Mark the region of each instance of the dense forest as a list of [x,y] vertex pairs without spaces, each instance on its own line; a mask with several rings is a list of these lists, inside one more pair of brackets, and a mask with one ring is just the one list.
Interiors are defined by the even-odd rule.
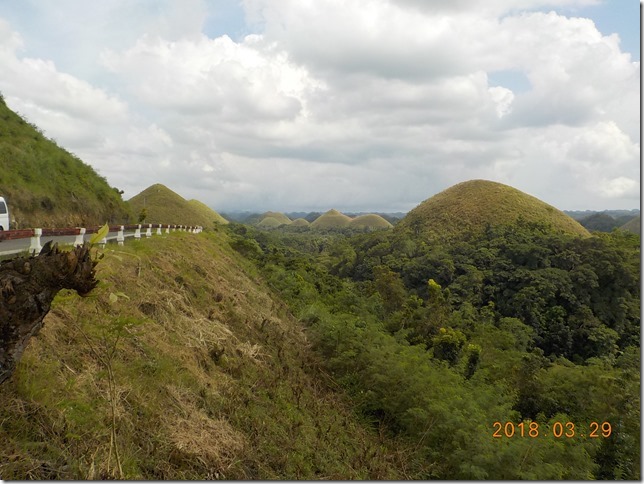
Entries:
[[487,228],[480,235],[440,244],[399,230],[368,233],[315,232],[287,230],[262,231],[245,225],[230,224],[231,246],[259,266],[263,277],[305,325],[310,338],[333,378],[348,392],[360,416],[378,432],[406,441],[413,450],[407,475],[424,479],[640,479],[640,236],[625,232],[595,233],[590,237],[556,233],[543,224],[521,221]]

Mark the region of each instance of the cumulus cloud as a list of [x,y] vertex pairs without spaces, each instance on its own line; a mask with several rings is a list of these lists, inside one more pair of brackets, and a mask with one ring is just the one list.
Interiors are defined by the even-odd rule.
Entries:
[[[396,0],[243,1],[248,25],[255,33],[238,38],[225,35],[210,39],[203,31],[209,7],[204,1],[172,2],[115,1],[102,4],[94,16],[89,9],[71,10],[72,0],[65,0],[60,8],[84,24],[71,26],[69,39],[89,39],[77,51],[68,39],[65,55],[24,55],[34,46],[9,24],[0,20],[0,61],[5,68],[0,86],[10,104],[96,168],[130,197],[154,182],[165,183],[188,198],[198,198],[219,209],[300,209],[406,210],[447,186],[469,178],[487,178],[509,183],[562,208],[607,208],[600,203],[635,205],[638,196],[639,150],[639,64],[621,51],[618,37],[602,35],[591,20],[566,16],[542,8],[581,7],[594,2],[583,0],[493,0],[483,2]],[[55,3],[32,4],[38,24],[54,13]],[[490,75],[496,72],[517,72],[528,81],[519,90],[508,77]]]

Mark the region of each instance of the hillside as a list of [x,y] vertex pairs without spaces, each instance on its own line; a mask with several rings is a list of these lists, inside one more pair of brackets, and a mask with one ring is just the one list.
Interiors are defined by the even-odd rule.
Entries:
[[448,240],[467,237],[483,232],[487,226],[495,226],[512,224],[520,220],[530,223],[542,224],[557,232],[589,237],[589,232],[577,222],[559,210],[538,199],[507,185],[495,182],[482,180],[472,180],[455,185],[426,200],[411,211],[396,227],[397,231],[419,234],[433,239]]
[[260,221],[266,218],[272,218],[276,220],[280,225],[285,224],[289,224],[292,222],[290,218],[284,214],[280,212],[276,212],[268,211],[261,215],[260,220]]
[[394,226],[378,214],[365,214],[365,215],[361,215],[354,218],[350,221],[349,226],[350,227],[359,229],[376,230],[388,229]]
[[7,198],[12,218],[11,228],[44,227],[94,226],[108,222],[112,224],[129,222],[131,218],[130,208],[122,199],[118,189],[112,187],[88,165],[43,135],[37,127],[29,123],[8,108],[0,95],[0,182],[0,196]]
[[308,227],[310,226],[310,222],[304,218],[298,218],[294,220],[293,221],[291,225],[297,227]]
[[[394,452],[393,441],[364,426],[320,365],[301,327],[283,303],[262,283],[256,269],[230,248],[228,235],[222,232],[196,235],[179,232],[107,250],[98,267],[99,287],[86,299],[66,291],[59,293],[39,335],[31,340],[15,375],[3,385],[0,394],[0,479],[104,479],[113,477],[153,480],[261,479],[402,479],[407,449],[400,444]],[[122,475],[114,457],[118,450]],[[109,444],[113,435],[117,446]]]
[[641,232],[641,216],[637,215],[620,227],[621,230],[623,230],[631,232],[639,235]]
[[215,223],[224,225],[230,222],[227,220],[217,212],[198,200],[193,199],[188,201],[188,204],[201,216],[205,219],[214,221]]
[[283,225],[280,221],[275,218],[271,216],[267,216],[262,219],[257,225],[258,227],[270,229],[280,227],[278,226]]
[[198,201],[188,201],[162,184],[156,184],[149,187],[130,199],[128,202],[132,208],[133,213],[138,215],[144,207],[147,212],[146,223],[162,223],[186,225],[199,225],[205,228],[211,228],[217,224],[228,223],[218,213]]
[[316,229],[330,229],[347,227],[351,220],[351,218],[334,209],[331,209],[314,220],[311,224],[311,228]]

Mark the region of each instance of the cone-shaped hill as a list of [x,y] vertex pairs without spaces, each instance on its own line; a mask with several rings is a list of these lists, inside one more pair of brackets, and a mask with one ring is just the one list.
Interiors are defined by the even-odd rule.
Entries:
[[311,228],[318,229],[325,229],[342,228],[348,226],[352,219],[346,215],[334,209],[332,209],[327,212],[323,214],[311,223]]
[[308,227],[310,226],[310,222],[307,220],[303,218],[296,218],[291,224],[291,226],[300,227]]
[[282,225],[283,225],[279,220],[274,217],[270,216],[266,217],[264,217],[257,225],[258,227],[265,228],[276,228]]
[[219,214],[202,203],[195,200],[188,201],[162,184],[156,184],[149,187],[130,199],[129,203],[134,213],[138,215],[144,207],[147,212],[146,223],[157,223],[187,225],[199,225],[205,228],[210,228],[219,223],[228,223]]
[[188,203],[193,209],[201,214],[205,218],[210,219],[214,222],[220,224],[227,224],[230,222],[227,220],[217,212],[198,200],[193,199],[188,201]]
[[589,232],[579,223],[556,208],[515,188],[500,183],[483,180],[472,180],[455,185],[437,194],[423,202],[405,216],[396,227],[396,230],[412,232],[429,238],[447,240],[462,238],[483,232],[488,225],[493,226],[512,224],[521,219],[527,222],[542,223],[552,228],[553,231],[582,236],[590,236]]
[[259,221],[258,225],[263,226],[275,226],[273,222],[269,221],[263,224],[261,223],[268,218],[273,219],[278,222],[277,226],[285,224],[291,224],[291,219],[284,214],[280,212],[275,212],[269,211],[264,213],[259,217]]
[[640,234],[641,232],[641,215],[637,215],[632,219],[627,222],[619,228],[622,230],[628,231],[636,234]]
[[356,217],[350,221],[349,226],[353,228],[375,230],[388,229],[394,226],[389,222],[379,215],[375,214],[364,214]]

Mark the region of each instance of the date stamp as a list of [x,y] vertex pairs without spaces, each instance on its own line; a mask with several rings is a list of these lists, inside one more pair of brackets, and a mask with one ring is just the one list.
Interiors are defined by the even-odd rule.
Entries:
[[541,437],[568,438],[609,438],[612,433],[612,427],[609,421],[597,422],[593,421],[586,425],[577,425],[572,422],[555,422],[547,426],[534,421],[527,421],[518,423],[510,422],[501,422],[497,421],[493,423],[492,438],[536,438]]

